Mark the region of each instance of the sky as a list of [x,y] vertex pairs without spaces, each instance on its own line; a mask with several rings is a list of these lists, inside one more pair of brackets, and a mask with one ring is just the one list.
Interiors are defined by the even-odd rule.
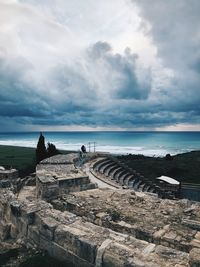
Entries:
[[103,0],[99,1],[85,0],[0,0],[0,131],[32,131],[97,130],[141,130],[200,131],[200,0]]

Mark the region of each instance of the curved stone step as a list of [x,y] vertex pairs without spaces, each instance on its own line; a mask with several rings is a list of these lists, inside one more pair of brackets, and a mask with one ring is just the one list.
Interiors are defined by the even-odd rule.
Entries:
[[126,170],[123,169],[115,175],[115,178],[118,183],[120,182],[120,178],[125,172],[126,174]]
[[134,190],[138,190],[138,186],[143,182],[137,177],[133,183],[132,185]]
[[102,161],[97,165],[96,164],[95,171],[100,171],[101,167],[103,167],[107,162],[108,164],[109,159],[104,159],[106,160]]
[[143,186],[142,192],[148,192],[148,190],[150,187],[151,186],[145,183],[144,188]]
[[133,188],[133,184],[134,184],[136,179],[138,179],[136,177],[132,175],[132,177],[130,177],[127,181],[127,185],[129,188]]
[[146,184],[144,182],[139,185],[137,190],[140,192],[145,192],[144,187],[145,189]]
[[144,184],[145,183],[141,180],[140,180],[136,183],[135,183],[133,187],[135,191],[136,190],[139,191],[140,186]]
[[152,186],[148,191],[148,192],[153,193],[157,193],[154,187],[153,189]]
[[133,177],[135,178],[132,185],[134,187],[136,183],[138,183],[140,181],[138,177],[136,176],[137,177]]
[[134,189],[133,183],[134,184],[136,179],[134,177],[134,179],[129,181],[128,186],[130,189]]
[[108,159],[106,158],[102,158],[98,160],[92,165],[92,167],[95,171],[96,166],[102,162]]
[[110,168],[107,173],[107,176],[112,176],[113,172],[120,167],[116,164],[116,165]]
[[125,171],[127,172],[120,177],[120,181],[119,181],[121,185],[124,185],[125,183],[125,179],[132,174],[129,173],[131,172]]
[[134,180],[131,178],[134,178],[134,175],[132,174],[130,174],[124,178],[124,185],[128,186],[129,180],[131,179]]
[[112,166],[114,166],[115,163],[114,162],[110,160],[110,162],[101,168],[102,173],[104,173],[105,175],[106,170]]
[[104,168],[104,173],[107,177],[108,173],[108,172],[110,169],[111,168],[115,166],[116,166],[116,162],[112,162],[112,163]]
[[115,177],[117,173],[123,170],[122,167],[119,167],[113,171],[110,176],[112,180],[113,178],[115,181]]
[[128,176],[127,177],[124,181],[124,185],[129,186],[129,185],[132,180],[133,182],[135,178],[133,174],[131,174]]
[[101,163],[98,169],[98,170],[100,173],[104,173],[104,168],[109,164],[110,164],[111,161],[108,159],[108,160]]
[[143,192],[148,192],[148,191],[150,188],[150,186],[145,184],[144,189],[143,187]]
[[149,187],[146,192],[152,193],[156,193],[156,191],[154,187],[149,186]]

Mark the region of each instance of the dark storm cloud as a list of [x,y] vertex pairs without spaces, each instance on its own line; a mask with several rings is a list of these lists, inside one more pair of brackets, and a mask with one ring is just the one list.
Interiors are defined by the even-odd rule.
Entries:
[[144,81],[139,81],[136,72],[136,62],[138,58],[138,54],[132,54],[129,48],[126,49],[124,55],[116,54],[112,53],[112,48],[109,43],[99,41],[90,48],[88,52],[90,59],[97,63],[100,61],[103,66],[107,67],[110,72],[110,77],[114,76],[116,77],[116,81],[114,85],[117,88],[113,88],[113,97],[119,99],[147,99],[151,89],[151,76],[149,71],[148,75],[148,79]]
[[[159,99],[162,101],[162,109],[172,111],[176,114],[177,123],[182,122],[194,122],[198,123],[200,120],[199,116],[200,90],[200,78],[199,74],[200,68],[199,60],[200,50],[200,15],[200,1],[196,0],[186,1],[188,0],[179,0],[175,1],[171,0],[167,1],[153,0],[155,1],[141,0],[133,0],[133,3],[137,3],[145,22],[150,24],[150,29],[148,32],[152,37],[158,49],[158,55],[163,60],[163,64],[174,72],[174,74],[171,79],[171,83],[165,88],[162,88],[162,92],[166,95]],[[185,112],[183,117],[181,112]],[[190,117],[186,115],[190,113]]]
[[[167,1],[157,0],[130,0],[133,5],[133,11],[125,0],[113,0],[96,2],[87,0],[82,3],[83,8],[83,18],[78,9],[79,1],[54,1],[48,5],[49,1],[43,0],[43,5],[33,0],[27,1],[9,1],[9,6],[4,0],[0,7],[0,13],[2,20],[2,30],[0,38],[0,118],[1,130],[25,129],[27,125],[48,125],[52,126],[63,125],[118,127],[126,128],[139,127],[154,128],[180,124],[198,124],[200,119],[200,45],[200,34],[199,30],[200,20],[200,2],[196,0],[171,0]],[[139,8],[139,21],[132,19],[138,16],[134,8],[135,3]],[[69,18],[66,18],[63,11],[70,5]],[[92,6],[94,14],[88,13]],[[141,25],[139,31],[134,23]],[[143,52],[148,58],[140,57]],[[94,10],[101,10],[100,15]],[[136,50],[139,39],[141,43]],[[116,14],[112,14],[115,7]],[[95,9],[96,5],[100,8]]]
[[48,106],[42,99],[40,95],[36,93],[36,91],[31,86],[31,84],[24,82],[24,73],[32,66],[22,58],[17,58],[11,62],[1,59],[0,62],[0,116],[15,117],[36,117],[45,116],[49,114]]

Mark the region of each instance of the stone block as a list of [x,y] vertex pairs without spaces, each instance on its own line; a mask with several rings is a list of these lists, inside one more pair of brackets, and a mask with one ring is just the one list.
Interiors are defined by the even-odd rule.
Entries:
[[10,233],[10,237],[14,239],[16,239],[19,233],[18,229],[15,225],[11,224]]
[[103,256],[103,258],[102,267],[120,267],[124,266],[124,262],[123,259],[120,259],[119,255],[117,255],[114,253],[107,251],[106,251]]
[[[88,228],[89,229],[84,228],[79,224],[73,223],[75,224],[70,224],[70,226],[62,225],[58,226],[55,232],[55,241],[58,245],[62,246],[70,251],[74,254],[83,259],[93,264],[95,262],[97,247],[97,243],[91,240],[95,240],[95,233],[94,233]],[[88,238],[90,237],[88,236],[92,234],[93,234],[92,238]]]
[[182,222],[182,224],[187,226],[194,230],[198,230],[199,232],[200,228],[200,221],[193,220],[187,219],[183,219]]
[[9,223],[5,223],[2,219],[0,222],[0,240],[3,241],[7,240],[10,236],[10,234],[11,224]]
[[190,244],[191,244],[192,247],[199,248],[200,250],[200,240],[196,239],[193,239]]
[[122,244],[120,244],[116,242],[112,242],[105,250],[103,255],[102,266],[103,267],[126,267],[124,266],[133,267],[161,267],[155,263],[151,264],[153,263],[149,262],[142,258],[140,259],[141,254],[137,255],[138,251],[137,249],[132,249],[129,247]]
[[38,246],[39,248],[40,242],[40,234],[38,228],[36,226],[32,226],[32,225],[28,227],[28,233],[27,238],[29,242],[34,244]]
[[200,232],[197,232],[195,236],[195,240],[196,239],[200,241]]
[[147,255],[155,251],[155,249],[156,245],[154,244],[150,244],[148,245],[147,245],[143,251],[143,253]]
[[64,262],[69,264],[71,263],[74,265],[72,266],[81,267],[95,267],[95,265],[87,261],[82,258],[79,257],[72,252],[62,246],[61,246],[54,242],[52,242],[52,246],[50,251],[48,251],[51,256],[58,259],[59,260],[64,261]]
[[200,267],[200,249],[194,248],[190,251],[189,256],[189,266],[192,267]]
[[178,235],[174,232],[171,231],[166,233],[165,234],[163,237],[163,239],[169,242],[173,243],[177,236]]
[[28,222],[26,218],[22,217],[23,218],[19,218],[17,223],[17,227],[20,235],[26,237],[28,233]]
[[21,210],[20,203],[18,201],[14,201],[10,203],[10,206],[12,214],[16,217],[22,216],[21,215]]
[[54,239],[54,233],[56,228],[59,224],[59,222],[52,218],[44,218],[42,221],[42,222],[41,226],[39,230],[42,235],[47,239],[50,241],[53,241]]
[[161,239],[164,235],[166,232],[166,230],[165,229],[161,229],[157,231],[153,234],[153,239],[157,245],[158,244],[159,244]]
[[56,227],[60,224],[59,221],[55,220],[51,215],[52,215],[51,211],[46,212],[40,211],[35,214],[35,224],[37,225],[39,233],[44,236],[44,237],[50,241],[54,240],[54,234]]
[[52,242],[51,242],[43,236],[41,234],[40,236],[40,246],[39,244],[40,249],[47,251],[49,254],[50,256],[52,253]]

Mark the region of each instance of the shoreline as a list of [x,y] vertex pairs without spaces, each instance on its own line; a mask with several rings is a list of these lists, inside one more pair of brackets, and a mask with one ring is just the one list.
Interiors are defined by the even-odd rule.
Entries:
[[[126,147],[122,146],[108,146],[111,147],[116,147],[124,149],[127,148],[127,150],[126,152],[117,152],[102,150],[103,149],[98,150],[98,147],[96,151],[98,153],[107,153],[114,156],[121,156],[136,155],[140,155],[146,157],[162,158],[169,154],[172,156],[176,156],[176,155],[188,153],[198,151],[200,151],[200,149],[195,149],[197,150],[191,149],[187,149],[180,151],[175,152],[177,153],[171,153],[171,152],[166,150],[165,153],[160,154],[152,153],[143,153],[136,149],[136,147],[132,147],[130,146]],[[33,146],[14,145],[6,144],[1,144],[0,142],[0,148],[3,147],[7,147],[14,148],[35,150],[37,145]],[[55,142],[53,143],[56,145],[57,149],[63,153],[67,153],[72,152],[76,153],[80,151],[80,149],[74,150],[76,149],[64,149],[59,147],[62,147]],[[131,151],[128,151],[131,148],[135,148],[135,150],[133,154]],[[80,148],[81,146],[74,144],[71,146],[77,146]],[[156,148],[155,151],[149,148],[149,151],[153,151],[156,152]],[[148,151],[148,149],[147,149],[143,151]],[[87,152],[89,152],[88,150],[87,148]],[[92,151],[91,151],[92,153],[94,152]]]

